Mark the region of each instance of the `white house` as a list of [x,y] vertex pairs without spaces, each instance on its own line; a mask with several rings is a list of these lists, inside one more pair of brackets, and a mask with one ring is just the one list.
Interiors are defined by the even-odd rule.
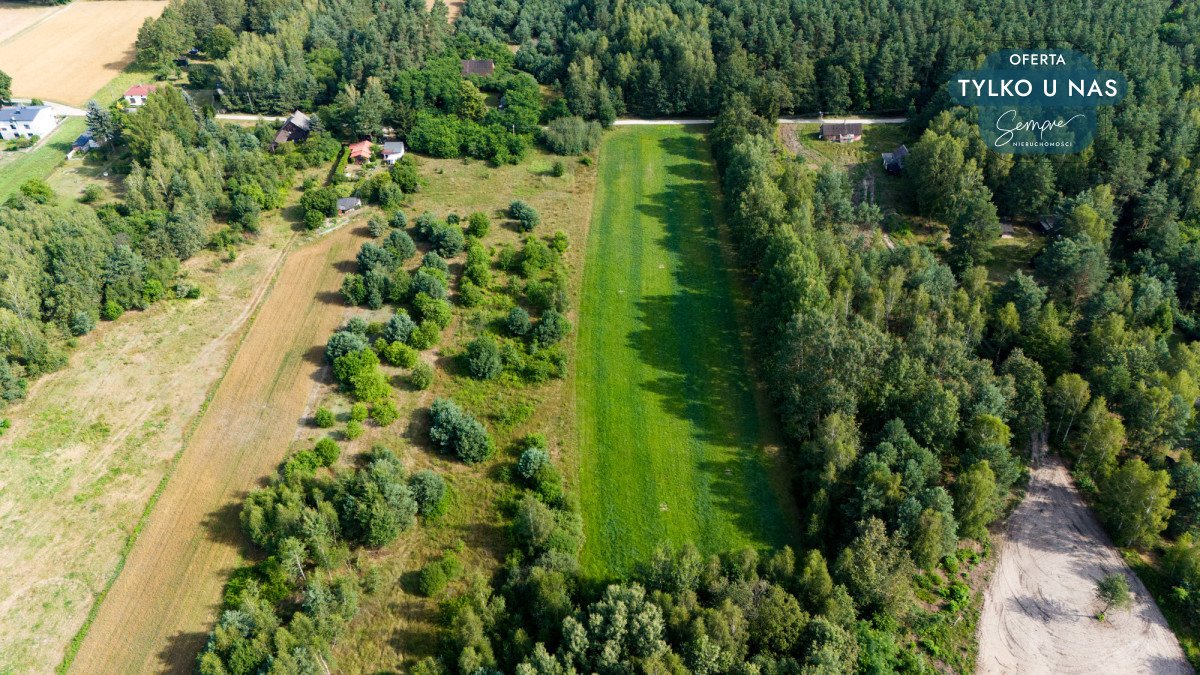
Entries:
[[0,139],[9,140],[33,137],[44,137],[54,129],[57,122],[52,109],[47,106],[31,106],[17,105],[0,108]]
[[158,89],[155,85],[138,84],[129,88],[123,95],[123,97],[127,104],[132,107],[140,107],[145,104],[149,95]]
[[395,142],[386,142],[383,144],[382,157],[388,164],[394,164],[405,155],[406,149],[404,142],[397,141]]

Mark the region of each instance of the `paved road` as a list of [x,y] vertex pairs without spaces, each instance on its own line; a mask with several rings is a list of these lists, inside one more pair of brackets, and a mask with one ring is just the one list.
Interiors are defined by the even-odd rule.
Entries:
[[[53,101],[43,100],[43,104],[53,109],[55,116],[60,117],[82,117],[86,116],[86,111],[75,107]],[[14,103],[29,104],[31,99],[14,99]]]

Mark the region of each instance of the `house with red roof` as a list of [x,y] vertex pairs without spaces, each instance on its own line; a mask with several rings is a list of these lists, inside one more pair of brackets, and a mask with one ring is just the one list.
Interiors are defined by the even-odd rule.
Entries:
[[349,154],[349,160],[358,163],[364,163],[370,160],[372,156],[372,146],[370,140],[363,140],[348,146]]
[[123,95],[123,97],[127,104],[132,107],[140,107],[145,104],[149,95],[158,89],[156,85],[136,84],[128,89]]

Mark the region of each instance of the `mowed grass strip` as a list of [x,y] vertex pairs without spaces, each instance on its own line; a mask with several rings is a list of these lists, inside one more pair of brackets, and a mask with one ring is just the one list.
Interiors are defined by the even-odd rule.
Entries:
[[704,133],[682,127],[642,127],[609,131],[604,142],[588,246],[579,322],[577,396],[580,432],[580,489],[587,539],[582,560],[588,576],[624,575],[648,558],[659,542],[694,543],[705,553],[743,546],[762,547],[788,544],[793,529],[783,495],[772,487],[763,410],[759,409],[738,326],[733,280],[720,243],[718,187]]

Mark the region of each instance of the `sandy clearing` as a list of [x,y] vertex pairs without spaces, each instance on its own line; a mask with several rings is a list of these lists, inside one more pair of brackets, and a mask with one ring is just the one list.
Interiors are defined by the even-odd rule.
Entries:
[[[1180,646],[1146,588],[1125,564],[1081,498],[1060,459],[1041,452],[1036,461],[1027,496],[1010,519],[999,546],[999,563],[986,591],[978,635],[980,643],[978,667],[979,673],[1192,673]],[[1130,611],[1112,611],[1103,623],[1093,617],[1101,607],[1094,595],[1095,580],[1112,573],[1125,573],[1135,597]]]
[[93,0],[72,3],[30,26],[11,32],[6,26],[1,31],[10,33],[10,38],[0,43],[0,69],[13,77],[13,96],[46,98],[79,106],[121,72],[134,59],[136,34],[145,18],[158,16],[168,3],[161,0]]
[[101,607],[71,670],[83,673],[189,672],[214,620],[223,585],[233,568],[241,563],[241,538],[238,515],[243,497],[278,465],[288,448],[322,368],[324,343],[347,311],[337,294],[343,272],[336,268],[353,257],[366,232],[348,226],[290,253],[217,391],[121,573]]
[[182,443],[185,433],[223,370],[255,303],[255,292],[265,286],[281,253],[264,247],[247,250],[232,266],[220,263],[213,254],[201,254],[184,266],[191,280],[205,289],[197,301],[164,301],[143,312],[132,312],[82,338],[65,369],[36,380],[26,401],[4,412],[15,424],[0,442],[0,672],[51,672],[115,568],[128,535]]
[[[447,21],[454,22],[461,13],[463,8],[466,4],[466,0],[442,0],[447,7],[448,12]],[[432,10],[437,0],[426,0],[426,6],[427,10]]]

